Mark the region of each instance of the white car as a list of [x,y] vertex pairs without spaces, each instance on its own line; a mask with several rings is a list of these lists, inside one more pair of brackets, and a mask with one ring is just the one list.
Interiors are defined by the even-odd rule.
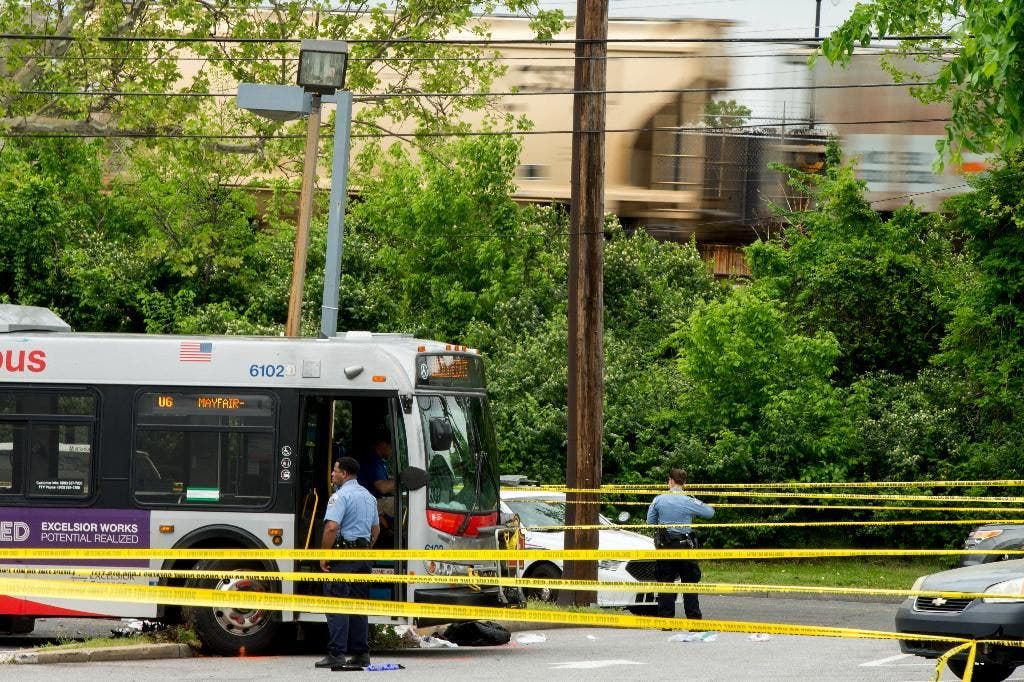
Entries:
[[[559,530],[543,530],[543,526],[565,526],[565,494],[537,490],[505,491],[501,492],[501,511],[518,515],[523,528],[526,549],[560,550],[564,548],[564,532]],[[605,560],[598,563],[598,580],[613,582],[642,582],[655,580],[655,562],[648,560]],[[597,591],[597,605],[601,607],[625,608],[638,615],[655,615],[657,610],[655,592],[627,592]],[[600,550],[653,550],[654,546],[652,539],[644,535],[626,530],[610,527],[598,531]],[[541,560],[526,561],[521,573],[526,578],[562,578],[562,561]],[[527,598],[556,601],[558,591],[547,589],[524,589]],[[608,519],[600,515],[599,523],[610,526],[614,524]]]

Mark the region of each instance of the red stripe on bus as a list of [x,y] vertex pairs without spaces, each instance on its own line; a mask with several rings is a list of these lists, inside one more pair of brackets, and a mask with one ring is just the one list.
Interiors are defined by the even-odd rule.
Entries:
[[74,610],[34,601],[15,597],[0,595],[0,614],[35,616],[39,617],[52,616],[87,617],[103,616],[103,614]]

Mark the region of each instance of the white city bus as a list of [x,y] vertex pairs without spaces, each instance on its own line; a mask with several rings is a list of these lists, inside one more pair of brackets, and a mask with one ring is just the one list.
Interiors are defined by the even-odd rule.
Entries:
[[[393,500],[383,500],[393,529],[378,540],[377,548],[495,549],[500,543],[497,452],[480,356],[466,349],[400,335],[352,332],[329,339],[208,337],[75,333],[47,309],[0,304],[0,563],[20,563],[3,557],[3,548],[175,548],[318,549],[333,457],[343,450],[358,459],[370,450],[370,436],[386,427],[392,443],[389,472],[398,482]],[[208,649],[225,655],[265,650],[286,623],[325,620],[322,614],[72,600],[31,599],[0,595],[0,631],[28,632],[37,617],[82,616],[157,618],[191,623]],[[459,605],[516,606],[516,590],[482,587],[380,583],[371,588],[371,598]],[[314,561],[123,561],[116,565],[174,569],[320,571]],[[503,574],[505,566],[496,562],[375,562],[374,572],[426,575],[433,572]],[[323,582],[163,580],[160,584],[322,595]],[[383,616],[374,622],[397,623],[398,619]],[[27,560],[21,563],[43,566],[48,562]]]

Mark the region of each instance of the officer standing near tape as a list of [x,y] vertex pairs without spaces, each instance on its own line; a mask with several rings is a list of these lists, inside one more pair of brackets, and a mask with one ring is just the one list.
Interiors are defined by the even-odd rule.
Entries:
[[[351,457],[341,457],[334,462],[330,480],[337,490],[330,498],[327,506],[321,548],[326,549],[366,549],[372,545],[379,533],[376,499],[357,482],[359,463]],[[370,665],[368,638],[368,617],[364,615],[327,614],[330,639],[326,656],[315,664],[315,668],[364,667]],[[356,599],[368,598],[369,583],[360,581],[356,582],[333,580],[325,585],[326,596]],[[321,561],[321,567],[324,572],[355,574],[369,574],[371,570],[370,562],[362,559]]]
[[[686,472],[679,468],[672,468],[668,477],[669,492],[657,496],[650,505],[647,515],[647,524],[668,525],[657,530],[655,537],[655,548],[673,550],[699,548],[699,541],[690,524],[694,515],[704,518],[711,518],[714,514],[713,507],[683,493],[683,487],[686,483]],[[684,583],[698,583],[702,576],[697,560],[675,559],[656,560],[656,577],[659,582],[675,582],[677,578]],[[675,617],[676,594],[672,593],[657,593],[658,617]],[[684,615],[689,619],[702,619],[697,593],[683,593]]]

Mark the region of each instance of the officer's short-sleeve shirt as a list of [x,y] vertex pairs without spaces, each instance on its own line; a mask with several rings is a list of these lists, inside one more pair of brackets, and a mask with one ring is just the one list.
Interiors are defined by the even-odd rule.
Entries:
[[329,499],[324,517],[324,521],[332,521],[339,525],[339,536],[346,540],[364,539],[369,540],[371,536],[371,527],[377,523],[377,510],[376,499],[354,479],[345,482]]
[[704,518],[710,518],[714,516],[714,508],[697,499],[684,494],[681,490],[673,489],[671,492],[659,495],[655,498],[649,508],[647,516],[647,523],[657,525],[671,525],[669,530],[680,533],[691,531],[692,516],[698,516]]

